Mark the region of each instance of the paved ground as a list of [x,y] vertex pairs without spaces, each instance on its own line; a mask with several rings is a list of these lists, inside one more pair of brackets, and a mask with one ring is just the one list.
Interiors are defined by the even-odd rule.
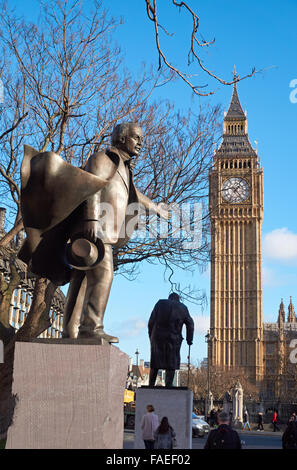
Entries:
[[[270,432],[244,431],[240,431],[239,434],[243,444],[243,449],[282,449],[282,444],[281,439],[282,433],[276,432]],[[124,436],[124,449],[134,449],[134,431],[125,431]],[[193,438],[193,449],[203,449],[207,438]]]

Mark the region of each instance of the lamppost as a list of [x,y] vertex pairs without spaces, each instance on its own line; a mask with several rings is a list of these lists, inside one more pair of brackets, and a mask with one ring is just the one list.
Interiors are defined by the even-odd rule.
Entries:
[[136,357],[136,368],[137,366],[136,373],[136,385],[135,387],[137,390],[138,386],[138,381],[139,377],[138,372],[139,372],[138,367],[138,362],[139,352],[137,348],[135,353]]
[[138,360],[139,352],[137,348],[135,353],[136,357],[136,366],[138,366]]
[[211,336],[209,330],[205,336],[205,342],[206,342],[208,346],[207,347],[207,397],[206,402],[207,406],[206,407],[205,414],[207,417],[208,412],[210,396],[210,346],[212,337]]

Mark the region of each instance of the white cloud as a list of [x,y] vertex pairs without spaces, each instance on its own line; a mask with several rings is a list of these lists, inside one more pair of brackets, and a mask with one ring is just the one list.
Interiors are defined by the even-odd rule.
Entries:
[[194,315],[193,318],[194,322],[195,332],[198,334],[205,335],[209,329],[210,327],[210,317],[205,315]]
[[123,322],[117,326],[118,335],[120,336],[127,337],[134,337],[140,334],[143,330],[147,330],[147,323],[144,319],[137,317],[132,317]]
[[262,274],[263,284],[265,287],[275,287],[280,285],[280,275],[278,274],[273,270],[264,266],[263,266],[262,270]]
[[264,236],[263,241],[263,255],[269,258],[285,261],[297,261],[297,235],[290,231],[286,228],[279,228],[281,229],[276,229],[269,233]]

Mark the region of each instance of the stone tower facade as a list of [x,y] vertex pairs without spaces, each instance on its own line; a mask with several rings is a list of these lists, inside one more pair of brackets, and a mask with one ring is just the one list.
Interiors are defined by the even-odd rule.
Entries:
[[209,204],[212,228],[211,247],[211,307],[209,356],[210,366],[224,368],[242,368],[252,382],[260,384],[263,373],[263,342],[261,233],[263,214],[263,173],[257,153],[251,146],[248,136],[246,114],[242,111],[235,82],[230,105],[224,119],[224,127],[222,143],[214,155],[209,177]]

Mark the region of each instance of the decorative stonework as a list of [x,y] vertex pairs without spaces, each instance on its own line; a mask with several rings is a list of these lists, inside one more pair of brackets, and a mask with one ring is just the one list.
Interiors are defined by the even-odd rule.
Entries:
[[[223,140],[213,159],[213,165],[209,175],[210,185],[210,210],[212,225],[211,264],[211,335],[210,362],[211,366],[243,368],[253,382],[260,383],[263,372],[263,344],[261,234],[263,214],[263,173],[257,153],[252,147],[248,139],[246,115],[242,110],[235,83],[229,109],[225,117]],[[224,191],[227,185],[228,191],[227,199]]]

